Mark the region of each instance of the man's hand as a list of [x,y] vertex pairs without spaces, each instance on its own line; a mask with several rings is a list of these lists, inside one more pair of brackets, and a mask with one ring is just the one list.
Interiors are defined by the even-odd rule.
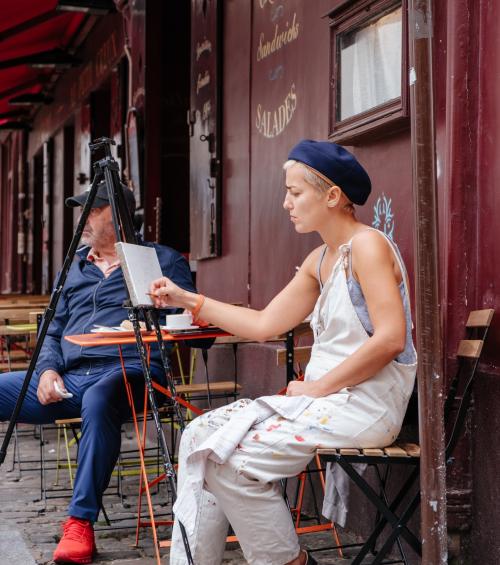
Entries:
[[56,371],[50,369],[45,371],[44,371],[40,377],[37,392],[38,401],[43,405],[45,405],[63,400],[63,399],[56,391],[54,387],[54,382],[57,381],[61,389],[65,389],[64,381]]

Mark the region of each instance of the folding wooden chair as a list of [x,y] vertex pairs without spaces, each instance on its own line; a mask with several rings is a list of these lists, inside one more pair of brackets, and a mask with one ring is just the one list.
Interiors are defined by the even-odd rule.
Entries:
[[[420,449],[417,444],[397,443],[390,447],[375,449],[321,449],[317,452],[323,460],[338,463],[376,508],[380,516],[373,531],[353,561],[353,565],[360,565],[370,551],[375,557],[371,564],[394,563],[408,563],[399,537],[405,539],[417,554],[421,555],[421,543],[415,534],[407,526],[409,520],[419,505],[421,492],[417,492],[398,514],[399,509],[419,477]],[[445,451],[446,465],[453,464],[452,455],[463,428],[472,393],[472,387],[483,345],[494,313],[492,309],[472,311],[466,323],[466,338],[460,342],[457,354],[459,361],[458,368],[450,387],[444,406],[444,417],[448,440]],[[411,473],[390,503],[386,487],[387,473],[381,474],[379,468],[385,466],[387,472],[394,465],[405,465],[411,468]],[[378,493],[354,467],[355,463],[363,463],[375,468],[379,481],[379,489]],[[396,542],[402,558],[398,560],[383,561]],[[378,552],[376,548],[377,541],[387,524],[391,530]],[[452,409],[460,386],[462,393],[458,409],[452,418]]]

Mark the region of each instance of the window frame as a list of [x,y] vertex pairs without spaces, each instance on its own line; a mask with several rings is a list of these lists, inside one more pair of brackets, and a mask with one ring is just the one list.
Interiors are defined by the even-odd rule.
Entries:
[[[407,0],[365,0],[354,2],[347,0],[328,13],[330,21],[330,64],[329,139],[336,142],[353,144],[396,132],[408,128],[410,124],[409,118],[408,43]],[[338,104],[340,97],[340,86],[337,40],[340,34],[360,26],[365,22],[372,19],[379,14],[382,15],[401,5],[402,15],[401,96],[376,106],[363,112],[342,120],[337,120]]]

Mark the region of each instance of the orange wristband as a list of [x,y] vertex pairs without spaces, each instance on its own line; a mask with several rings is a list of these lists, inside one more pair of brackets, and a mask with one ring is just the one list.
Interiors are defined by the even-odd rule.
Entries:
[[194,324],[198,317],[198,315],[203,305],[205,300],[205,296],[201,294],[199,294],[197,298],[197,302],[195,306],[191,311],[193,320],[193,324]]

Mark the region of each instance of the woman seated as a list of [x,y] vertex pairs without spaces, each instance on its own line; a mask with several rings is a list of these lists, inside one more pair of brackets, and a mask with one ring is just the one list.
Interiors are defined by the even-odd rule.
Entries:
[[156,307],[179,306],[233,334],[258,341],[288,331],[312,313],[311,324],[315,340],[303,382],[290,382],[285,396],[266,396],[253,401],[243,399],[194,419],[182,436],[179,455],[179,493],[174,509],[176,516],[170,562],[175,565],[187,562],[178,520],[184,525],[195,565],[219,564],[222,559],[229,522],[249,564],[272,565],[315,563],[301,548],[278,480],[301,473],[318,448],[379,447],[391,444],[398,435],[413,386],[416,369],[416,356],[412,341],[409,293],[404,265],[397,247],[382,233],[356,220],[354,205],[363,205],[371,192],[370,178],[354,156],[335,143],[302,140],[292,149],[285,164],[286,180],[285,208],[298,233],[318,232],[324,243],[309,254],[290,283],[261,311],[238,307],[183,290],[166,278],[155,281],[151,288]]

